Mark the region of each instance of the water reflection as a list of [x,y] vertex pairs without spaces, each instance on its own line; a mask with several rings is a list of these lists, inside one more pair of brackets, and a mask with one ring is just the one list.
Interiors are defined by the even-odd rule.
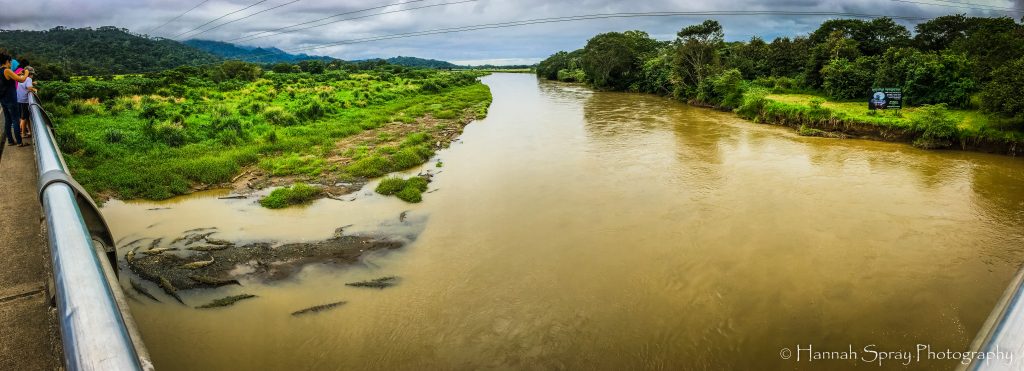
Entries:
[[[247,283],[243,290],[260,295],[260,299],[214,313],[152,303],[132,304],[159,369],[832,369],[874,369],[879,366],[855,362],[799,363],[779,358],[780,348],[811,344],[822,351],[877,344],[881,350],[911,350],[919,343],[956,350],[966,348],[1023,258],[1024,161],[981,154],[921,151],[899,144],[798,137],[789,129],[751,124],[726,113],[694,108],[663,98],[631,94],[594,92],[577,85],[543,82],[530,75],[497,74],[485,78],[495,97],[488,118],[468,126],[460,143],[438,154],[445,164],[422,204],[410,205],[364,191],[356,202],[319,201],[308,208],[273,213],[243,201],[199,197],[174,204],[171,210],[147,211],[151,204],[110,202],[104,210],[119,235],[174,233],[192,226],[218,225],[238,238],[254,234],[277,240],[329,235],[339,225],[372,228],[406,210],[430,217],[415,243],[399,251],[373,257],[350,269],[307,268],[297,279],[269,286]],[[402,276],[401,285],[382,291],[353,290],[342,284],[383,275]],[[336,311],[296,320],[286,314],[302,307],[335,300],[350,302]],[[926,360],[909,364],[910,369],[952,369],[956,362]],[[901,363],[885,363],[878,369],[905,369]],[[195,301],[227,293],[196,293]]]

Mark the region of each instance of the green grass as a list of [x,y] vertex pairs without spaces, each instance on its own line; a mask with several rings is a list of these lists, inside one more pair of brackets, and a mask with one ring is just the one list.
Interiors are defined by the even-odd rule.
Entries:
[[418,176],[414,176],[407,179],[396,177],[390,177],[382,179],[375,191],[380,194],[389,196],[394,195],[404,201],[412,203],[417,203],[422,201],[422,193],[426,191],[428,187],[428,182],[425,178]]
[[[907,107],[898,111],[894,110],[883,110],[875,111],[867,110],[867,102],[847,102],[825,101],[820,105],[832,116],[845,120],[864,123],[894,129],[910,129],[914,120],[921,118],[924,113],[921,107]],[[1024,132],[1020,132],[1021,124],[1010,119],[993,116],[977,110],[949,109],[949,115],[956,121],[961,137],[982,137],[990,139],[1019,141],[1024,140]],[[793,113],[811,108],[813,100],[825,98],[816,95],[806,94],[768,94],[765,98],[769,101],[767,109],[776,111]]]
[[[373,71],[356,74],[272,74],[255,81],[218,84],[191,79],[161,90],[162,94],[142,96],[120,96],[107,100],[73,100],[66,105],[46,105],[57,124],[56,135],[71,171],[82,185],[93,194],[128,199],[164,199],[209,186],[228,183],[245,168],[255,165],[271,176],[293,176],[299,179],[377,177],[424,163],[433,155],[433,128],[403,138],[385,132],[372,136],[387,145],[356,143],[339,147],[339,141],[365,131],[383,129],[395,123],[414,123],[427,115],[440,123],[483,117],[492,99],[488,87],[474,80],[459,80],[460,72],[424,70],[405,76]],[[355,155],[350,162],[331,161],[350,154]],[[434,90],[426,91],[420,87],[429,81]],[[436,83],[447,81],[464,81],[458,84]]]
[[278,209],[296,205],[306,204],[320,197],[323,192],[320,188],[302,183],[297,183],[290,187],[285,187],[276,189],[267,196],[261,199],[259,203],[264,207],[272,209]]

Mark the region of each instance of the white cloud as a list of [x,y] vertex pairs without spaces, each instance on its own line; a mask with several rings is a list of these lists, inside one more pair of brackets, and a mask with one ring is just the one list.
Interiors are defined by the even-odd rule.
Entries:
[[[848,12],[879,15],[932,17],[946,14],[1003,15],[1017,18],[1022,14],[921,4],[941,1],[919,0],[915,3],[892,0],[792,0],[770,1],[740,0],[658,0],[648,1],[578,0],[573,1],[529,0],[518,1],[478,0],[474,2],[433,7],[347,21],[251,41],[251,45],[277,47],[288,51],[338,41],[454,27],[549,17],[618,12],[773,10]],[[559,50],[571,50],[583,46],[588,38],[601,32],[641,29],[660,39],[671,39],[680,28],[708,17],[662,17],[594,20],[566,23],[555,23],[378,41],[310,50],[309,54],[324,54],[346,59],[357,59],[403,55],[458,61],[535,60]],[[20,2],[17,6],[6,6],[0,17],[0,27],[7,29],[45,29],[60,25],[71,27],[95,27],[111,25],[142,33],[170,20],[202,0],[49,0]],[[222,27],[197,37],[223,41],[341,13],[399,2],[394,0],[368,2],[352,0],[303,0]],[[730,40],[747,39],[755,35],[767,39],[808,33],[828,16],[717,16]],[[157,36],[169,37],[189,30],[219,16],[252,4],[259,0],[211,0],[191,12],[152,33]],[[460,0],[422,0],[337,18],[344,18]],[[287,0],[269,0],[247,10],[213,23],[209,27],[291,1]],[[999,0],[986,3],[995,6],[1024,9],[1024,0]]]

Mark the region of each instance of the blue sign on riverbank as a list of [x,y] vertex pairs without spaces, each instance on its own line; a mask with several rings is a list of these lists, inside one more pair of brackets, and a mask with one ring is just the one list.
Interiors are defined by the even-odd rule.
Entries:
[[869,110],[888,109],[900,109],[902,106],[902,92],[900,88],[876,88],[872,90],[872,96],[869,102]]

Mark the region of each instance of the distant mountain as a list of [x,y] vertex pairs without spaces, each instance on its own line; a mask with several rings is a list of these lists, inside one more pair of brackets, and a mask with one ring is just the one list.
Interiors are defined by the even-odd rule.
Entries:
[[169,39],[147,37],[131,33],[126,29],[109,26],[95,28],[72,28],[58,27],[43,31],[7,30],[0,30],[0,44],[17,58],[29,60],[34,66],[45,66],[48,73],[68,73],[78,75],[93,75],[147,72],[166,69],[188,64],[195,65],[217,62],[222,59],[212,54]]
[[387,63],[410,67],[433,68],[438,69],[459,68],[461,66],[445,61],[430,59],[426,59],[414,57],[399,56],[386,59]]
[[291,63],[306,60],[318,60],[331,61],[336,59],[323,56],[312,56],[304,54],[290,54],[278,48],[265,48],[242,46],[224,42],[207,40],[192,39],[184,42],[184,44],[227,59],[237,59],[250,62],[269,63],[275,63],[282,62]]

